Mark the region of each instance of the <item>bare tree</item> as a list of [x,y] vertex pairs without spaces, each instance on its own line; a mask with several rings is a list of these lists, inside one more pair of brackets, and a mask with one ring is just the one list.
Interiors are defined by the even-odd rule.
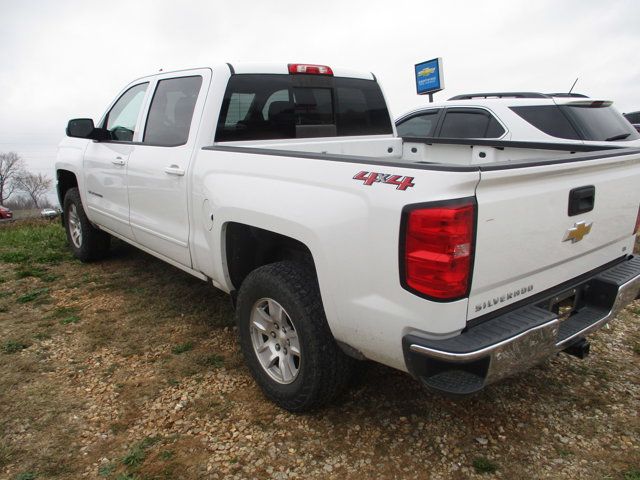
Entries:
[[52,185],[52,181],[48,176],[40,174],[24,173],[21,177],[16,180],[17,188],[18,188],[29,196],[36,208],[40,208],[39,203],[43,195],[49,191]]
[[3,205],[9,198],[19,185],[19,179],[25,175],[24,161],[16,152],[10,152],[6,153],[0,153],[0,205]]

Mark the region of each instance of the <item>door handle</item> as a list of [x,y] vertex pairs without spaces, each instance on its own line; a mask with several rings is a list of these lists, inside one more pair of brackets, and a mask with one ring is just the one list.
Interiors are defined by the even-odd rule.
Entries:
[[178,176],[182,176],[185,174],[185,170],[181,168],[177,165],[173,164],[165,168],[164,170],[166,174]]
[[112,162],[115,165],[124,166],[125,164],[124,158],[123,160],[122,157],[117,156]]

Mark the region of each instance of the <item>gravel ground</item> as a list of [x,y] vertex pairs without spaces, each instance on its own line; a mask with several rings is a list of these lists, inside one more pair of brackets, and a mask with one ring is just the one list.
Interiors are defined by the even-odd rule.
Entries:
[[63,255],[51,263],[16,263],[6,256],[0,266],[0,382],[0,478],[104,478],[119,479],[168,478],[201,479],[368,478],[465,479],[469,478],[640,479],[640,301],[630,306],[607,328],[592,336],[592,355],[583,361],[562,354],[525,373],[492,386],[477,395],[459,400],[424,391],[409,375],[377,365],[364,364],[348,393],[332,406],[312,414],[294,415],[278,409],[264,398],[244,366],[237,347],[228,299],[207,285],[132,248],[118,244],[111,260],[85,266]]

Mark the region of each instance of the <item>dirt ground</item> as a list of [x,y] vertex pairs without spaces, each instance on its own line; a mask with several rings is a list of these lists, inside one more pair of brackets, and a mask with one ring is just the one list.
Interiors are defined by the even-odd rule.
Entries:
[[0,479],[114,479],[331,478],[464,479],[468,478],[640,479],[640,301],[631,305],[607,328],[592,336],[592,355],[583,361],[562,354],[523,374],[490,387],[471,398],[453,399],[426,391],[405,373],[366,363],[348,393],[330,407],[312,414],[294,415],[278,409],[264,398],[244,366],[235,341],[232,310],[228,298],[211,286],[122,243],[115,243],[110,260],[84,265],[70,258],[58,223],[34,222],[0,226]]

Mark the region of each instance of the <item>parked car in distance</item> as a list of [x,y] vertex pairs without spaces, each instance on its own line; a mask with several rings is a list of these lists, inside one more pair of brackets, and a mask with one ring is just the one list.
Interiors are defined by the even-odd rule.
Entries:
[[585,145],[607,147],[640,147],[640,135],[612,105],[612,101],[591,99],[581,94],[547,94],[531,92],[499,92],[458,95],[442,102],[433,103],[406,113],[396,120],[398,135],[402,137],[465,139],[486,139],[549,143],[581,143]]
[[636,125],[640,124],[640,111],[634,111],[636,112],[623,113],[624,117],[631,123],[635,125]]
[[53,219],[57,217],[60,213],[61,212],[57,209],[51,208],[44,208],[46,209],[42,209],[40,213],[41,217],[49,219]]
[[635,111],[637,112],[624,113],[623,115],[634,127],[639,133],[640,131],[640,111]]
[[11,210],[5,207],[1,206],[0,207],[0,220],[4,220],[11,219],[13,218],[13,214]]

